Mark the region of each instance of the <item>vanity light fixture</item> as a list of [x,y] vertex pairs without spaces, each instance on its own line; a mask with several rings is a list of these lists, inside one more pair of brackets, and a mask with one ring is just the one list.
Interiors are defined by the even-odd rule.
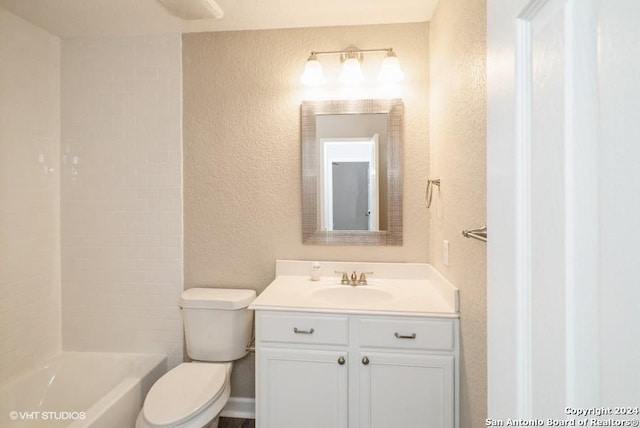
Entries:
[[339,79],[341,83],[348,84],[358,84],[364,81],[364,77],[361,70],[360,64],[363,60],[363,56],[361,52],[357,51],[357,48],[353,47],[347,48],[345,53],[341,54],[342,68]]
[[404,74],[400,66],[399,61],[395,53],[390,49],[389,50],[383,61],[380,72],[378,78],[379,81],[385,83],[396,83],[404,79]]
[[322,85],[326,82],[318,56],[323,55],[340,55],[340,59],[343,64],[339,79],[343,84],[357,84],[365,81],[360,65],[364,58],[364,53],[368,53],[385,52],[386,54],[382,64],[378,79],[382,83],[396,83],[404,78],[404,74],[401,69],[398,59],[392,48],[370,49],[359,49],[353,46],[350,46],[343,50],[337,51],[312,51],[307,61],[302,75],[300,79],[301,83],[306,86],[317,86]]
[[325,79],[320,62],[318,60],[316,54],[312,52],[305,65],[304,71],[300,79],[301,83],[306,86],[317,86],[325,84]]

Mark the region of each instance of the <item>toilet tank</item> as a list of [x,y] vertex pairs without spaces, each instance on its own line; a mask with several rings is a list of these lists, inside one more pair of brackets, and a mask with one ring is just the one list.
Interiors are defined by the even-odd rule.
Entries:
[[241,358],[247,354],[246,348],[252,339],[253,319],[253,310],[246,309],[255,298],[257,293],[253,290],[237,289],[194,288],[183,291],[180,301],[184,326],[187,354],[191,359],[199,361],[231,361]]

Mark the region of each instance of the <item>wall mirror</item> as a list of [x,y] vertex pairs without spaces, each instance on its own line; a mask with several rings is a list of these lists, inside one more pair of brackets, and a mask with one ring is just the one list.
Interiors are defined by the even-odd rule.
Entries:
[[402,173],[401,166],[404,105],[401,99],[374,99],[370,100],[349,100],[303,101],[301,106],[303,243],[308,244],[353,245],[402,245]]

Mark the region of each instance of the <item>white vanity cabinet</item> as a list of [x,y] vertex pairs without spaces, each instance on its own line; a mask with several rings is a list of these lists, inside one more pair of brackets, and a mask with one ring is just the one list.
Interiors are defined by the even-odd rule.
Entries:
[[458,318],[450,318],[283,311],[256,310],[256,351],[257,355],[256,420],[258,428],[388,428],[392,427],[457,428]]
[[260,351],[258,366],[262,376],[259,385],[261,397],[258,402],[260,416],[256,418],[260,427],[326,427],[347,428],[348,406],[347,400],[348,372],[345,352],[304,349],[288,349],[266,348]]
[[348,316],[319,316],[311,314],[256,311],[256,374],[257,378],[256,393],[256,421],[258,427],[286,428],[291,427],[348,428],[348,391],[349,381]]

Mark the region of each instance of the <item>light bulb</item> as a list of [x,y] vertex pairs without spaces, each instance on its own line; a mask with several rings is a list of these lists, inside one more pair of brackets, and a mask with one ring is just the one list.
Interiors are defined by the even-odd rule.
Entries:
[[394,52],[390,50],[387,54],[382,63],[381,69],[378,78],[379,81],[385,83],[396,83],[404,79],[404,74],[401,68],[397,57]]
[[317,59],[316,55],[312,54],[309,58],[305,64],[305,67],[303,73],[300,78],[301,83],[306,86],[317,86],[325,84],[325,79],[320,62]]
[[348,84],[356,84],[361,83],[364,79],[360,66],[360,63],[357,58],[353,57],[345,60],[343,64],[341,73],[339,79],[341,83]]

